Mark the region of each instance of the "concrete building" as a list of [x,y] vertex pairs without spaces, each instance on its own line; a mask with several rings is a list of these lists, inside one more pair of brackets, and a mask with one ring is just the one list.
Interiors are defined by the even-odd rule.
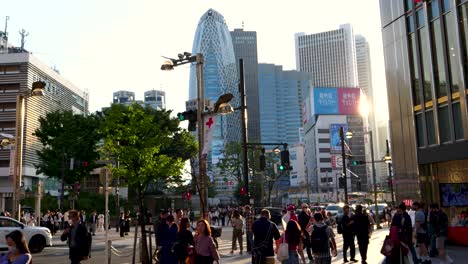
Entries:
[[114,92],[113,95],[113,103],[121,104],[130,105],[136,101],[135,97],[135,93],[130,91],[120,90],[121,91]]
[[[39,127],[39,118],[49,112],[59,110],[70,110],[76,114],[88,114],[88,93],[80,89],[61,76],[55,71],[27,52],[0,54],[0,132],[8,134],[15,135],[18,126],[17,105],[17,95],[26,93],[30,89],[33,82],[42,81],[46,83],[44,96],[25,98],[23,124],[24,128],[23,141],[22,175],[23,191],[37,189],[38,181],[47,179],[46,175],[37,174],[35,166],[39,161],[36,151],[40,150],[42,145],[32,133]],[[11,179],[15,163],[10,146],[0,149],[0,212],[5,210],[12,211],[12,183]],[[58,188],[57,180],[51,179],[44,182],[44,192],[57,192]]]
[[260,114],[259,105],[258,72],[257,40],[257,33],[254,31],[244,31],[244,29],[235,29],[229,33],[231,33],[236,62],[239,70],[239,59],[243,59],[244,67],[244,79],[246,94],[247,116],[248,142],[260,142],[260,131],[259,118]]
[[166,96],[165,91],[155,90],[149,90],[144,93],[144,104],[151,107],[155,109],[166,109]]
[[[468,65],[468,4],[467,0],[447,1],[434,0],[430,1],[395,1],[381,0],[380,5],[390,123],[390,134],[395,188],[397,201],[404,199],[423,200],[427,202],[439,202],[443,207],[456,206],[468,206],[466,195],[468,176],[468,110],[467,105]],[[452,199],[464,195],[465,199]]]

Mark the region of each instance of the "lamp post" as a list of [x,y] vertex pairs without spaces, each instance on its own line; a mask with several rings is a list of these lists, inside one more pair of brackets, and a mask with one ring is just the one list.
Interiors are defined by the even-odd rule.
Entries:
[[24,103],[25,99],[31,96],[43,96],[43,90],[45,86],[45,82],[37,81],[32,84],[32,89],[24,92],[20,92],[17,96],[16,101],[16,119],[15,142],[15,154],[14,159],[15,161],[13,173],[13,197],[12,216],[13,216],[20,220],[21,216],[21,206],[20,202],[21,198],[22,176],[22,166],[23,146],[24,114]]
[[[375,220],[377,227],[377,229],[381,229],[379,218],[379,213],[377,197],[377,191],[376,174],[375,163],[373,145],[373,137],[372,132],[373,131],[369,130],[365,132],[362,132],[362,134],[368,134],[369,136],[370,145],[371,153],[372,176],[373,180],[374,197],[375,213]],[[349,132],[347,134],[347,138],[352,138],[353,133]]]
[[246,194],[246,204],[249,203],[250,194],[249,191],[248,163],[247,150],[247,136],[246,113],[246,104],[245,91],[244,70],[244,66],[243,59],[240,59],[239,62],[240,77],[239,88],[241,103],[241,118],[242,152],[243,171],[244,185],[245,190]]

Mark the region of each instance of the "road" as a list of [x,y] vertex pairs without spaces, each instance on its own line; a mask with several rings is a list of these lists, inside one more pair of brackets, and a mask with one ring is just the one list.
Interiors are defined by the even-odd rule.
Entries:
[[[223,227],[222,236],[218,239],[219,245],[219,252],[222,263],[231,263],[242,264],[251,262],[250,255],[246,253],[245,235],[244,237],[244,254],[240,255],[238,250],[234,254],[230,254],[232,242],[231,243],[232,231],[232,227]],[[124,264],[128,263],[132,263],[132,258],[134,237],[132,233],[121,239],[113,228],[109,233],[112,244],[116,251],[112,250],[112,263]],[[34,263],[63,264],[68,262],[68,248],[65,242],[59,241],[59,233],[53,237],[53,242],[54,246],[45,248],[43,252],[33,255]],[[375,231],[369,246],[369,263],[378,263],[383,259],[379,252],[385,235],[388,234],[388,229],[384,229]],[[91,259],[81,263],[95,263],[104,264],[105,238],[104,233],[97,233],[93,240],[92,255]],[[342,240],[341,235],[337,235],[336,239],[338,248],[342,249]],[[340,252],[338,257],[333,259],[333,263],[342,263],[342,256]]]

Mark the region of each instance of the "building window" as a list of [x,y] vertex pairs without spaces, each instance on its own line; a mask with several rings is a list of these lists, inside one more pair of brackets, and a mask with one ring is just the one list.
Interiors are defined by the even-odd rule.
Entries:
[[331,158],[321,158],[318,160],[322,163],[330,163],[331,162]]
[[318,133],[329,134],[330,132],[330,130],[328,129],[318,129]]
[[460,6],[459,15],[460,13],[460,20],[459,18],[460,25],[461,45],[462,49],[463,49],[464,46],[464,50],[461,51],[463,58],[462,62],[464,66],[464,75],[465,83],[468,83],[468,3],[464,3],[466,4]]
[[450,132],[451,134],[449,116],[448,105],[444,105],[446,106],[439,107],[438,110],[438,119],[439,129],[440,141],[441,143],[448,142],[451,140]]
[[327,172],[332,172],[332,168],[320,168],[320,172],[324,173]]
[[431,110],[426,112],[426,127],[427,131],[428,145],[432,145],[436,144],[435,130],[434,115],[433,111]]
[[318,141],[318,143],[330,143],[330,138],[319,138]]
[[330,148],[319,148],[319,153],[330,153]]
[[461,113],[460,103],[458,102],[452,104],[453,117],[454,121],[455,138],[456,140],[461,139],[463,139],[463,127]]
[[413,9],[413,1],[415,0],[406,0],[405,3],[405,10],[407,11]]
[[433,58],[435,85],[437,98],[443,97],[447,95],[447,82],[445,69],[443,44],[440,22],[440,19],[435,19],[431,24],[431,37]]
[[417,63],[417,53],[415,39],[415,34],[410,34],[408,39],[409,41],[409,47],[411,47],[410,52],[411,53],[410,57],[410,61],[411,67],[410,66],[413,82],[412,80],[413,92],[413,104],[414,106],[421,105],[422,101],[421,96],[421,90],[419,84],[419,78],[420,80],[419,73]]
[[416,130],[417,138],[417,143],[418,147],[422,147],[425,145],[424,140],[424,125],[422,113],[419,113],[415,115]]
[[431,67],[429,59],[429,51],[428,53],[429,46],[427,42],[427,35],[425,30],[424,27],[418,30],[419,43],[419,47],[422,70],[423,76],[423,86],[424,98],[424,102],[432,101],[431,78]]
[[429,15],[431,21],[433,19],[439,17],[440,13],[439,3],[438,0],[433,0],[435,1],[430,2],[428,6],[429,10]]
[[457,67],[458,61],[456,55],[456,38],[454,30],[455,30],[455,26],[454,21],[453,12],[450,12],[444,16],[446,26],[447,40],[447,55],[449,62],[450,70],[449,70],[451,78],[451,92],[453,93],[459,91],[459,75],[458,71],[459,67]]

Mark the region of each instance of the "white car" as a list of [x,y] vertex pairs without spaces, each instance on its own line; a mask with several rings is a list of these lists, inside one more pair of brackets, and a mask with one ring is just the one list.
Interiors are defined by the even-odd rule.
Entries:
[[8,248],[7,247],[5,236],[11,232],[15,230],[20,230],[23,234],[30,250],[33,253],[38,253],[42,251],[45,246],[52,246],[52,237],[51,233],[49,229],[44,227],[38,227],[28,226],[14,219],[8,217],[4,217],[0,216],[0,249]]

